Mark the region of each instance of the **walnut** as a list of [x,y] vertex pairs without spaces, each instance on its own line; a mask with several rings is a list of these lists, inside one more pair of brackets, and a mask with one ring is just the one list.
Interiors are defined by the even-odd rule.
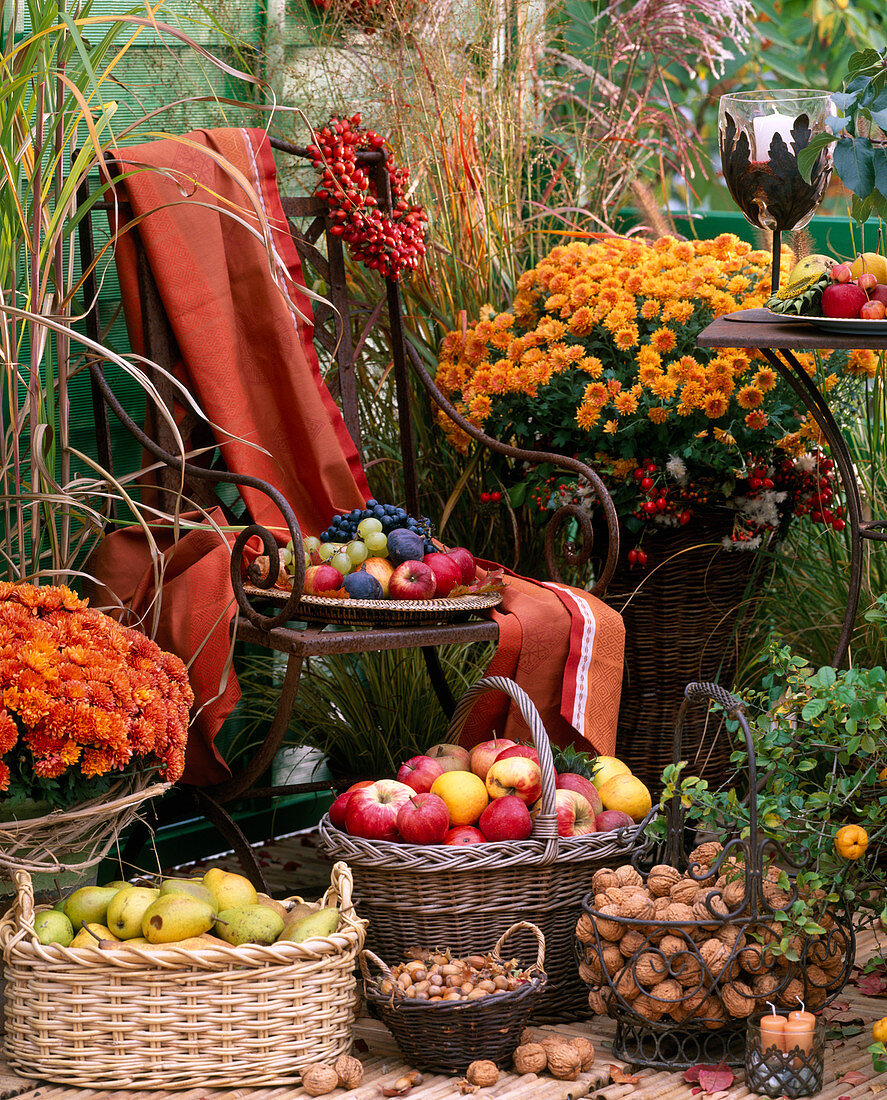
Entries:
[[808,950],[808,958],[810,962],[834,978],[842,968],[844,964],[843,944],[836,941],[816,940],[811,943]]
[[625,925],[606,918],[621,916],[620,910],[614,905],[608,905],[599,911],[601,915],[594,919],[594,925],[600,937],[609,941],[616,942],[621,939],[626,929]]
[[620,886],[643,886],[643,879],[637,869],[629,864],[618,867],[615,872]]
[[716,912],[719,906],[723,909],[723,903],[715,894],[710,893],[704,896],[698,896],[693,906],[694,921],[700,922],[700,926],[710,932],[719,926],[718,916],[714,915],[709,907],[709,901]]
[[364,1072],[363,1064],[358,1059],[348,1055],[342,1055],[334,1062],[334,1068],[337,1075],[339,1085],[347,1090],[355,1089],[360,1086],[363,1080]]
[[791,895],[786,891],[782,889],[772,882],[765,880],[763,883],[763,891],[764,897],[769,907],[773,910],[785,910],[791,903]]
[[618,906],[623,895],[623,891],[622,887],[616,886],[614,887],[609,887],[603,891],[603,895],[608,900],[604,904],[614,904]]
[[738,954],[738,960],[742,968],[752,976],[769,972],[774,964],[774,958],[770,949],[758,944],[745,946]]
[[634,961],[632,965],[638,985],[644,990],[648,990],[666,978],[668,971],[668,962],[660,953],[648,951],[642,954]]
[[600,892],[610,887],[618,887],[620,883],[615,871],[608,868],[601,868],[594,872],[591,881],[593,892]]
[[595,1052],[594,1047],[590,1040],[582,1036],[574,1036],[569,1040],[570,1044],[576,1048],[580,1055],[580,1072],[587,1072],[593,1065],[595,1057]]
[[621,917],[643,920],[653,919],[654,915],[654,903],[650,897],[640,894],[632,894],[622,900],[619,913]]
[[581,962],[578,967],[578,972],[582,981],[589,985],[600,984],[603,979],[603,972],[600,960],[597,956],[591,956],[588,961]]
[[[805,989],[804,1002],[807,1009],[811,1011],[815,1011],[823,1006],[827,997],[827,990],[820,986],[807,984]],[[809,979],[810,975],[809,968],[805,976]]]
[[670,923],[675,924],[690,922],[695,921],[694,912],[692,906],[672,899],[667,912],[667,919]]
[[467,1079],[470,1084],[482,1087],[487,1087],[497,1084],[499,1077],[499,1069],[491,1060],[479,1060],[471,1063],[466,1072]]
[[697,1016],[701,1010],[701,1006],[705,1003],[709,996],[707,989],[698,989],[695,991],[686,995],[680,1004],[687,1013],[687,1018]]
[[671,886],[680,881],[682,877],[680,872],[668,865],[660,864],[652,867],[647,878],[647,885],[653,897],[661,897],[669,894]]
[[604,973],[609,976],[616,974],[622,968],[624,960],[618,945],[607,942],[604,946],[600,956],[603,967]]
[[593,894],[593,909],[599,909],[604,905],[608,904],[611,900],[606,891]]
[[804,988],[801,981],[793,978],[776,995],[776,1004],[783,1007],[797,1008],[799,1000],[802,1000],[804,996]]
[[563,1040],[559,1040],[546,1046],[548,1070],[556,1079],[572,1081],[578,1078],[582,1062],[582,1057],[579,1050],[569,1042]]
[[539,1042],[530,1042],[518,1046],[514,1053],[513,1058],[515,1072],[519,1074],[540,1073],[544,1071],[547,1065],[547,1055],[544,1047]]
[[680,984],[674,979],[668,979],[661,982],[656,986],[651,995],[652,999],[665,1002],[667,1008],[669,1003],[675,1003],[683,1000],[684,996],[684,991]]
[[640,932],[630,928],[624,935],[617,945],[622,955],[626,958],[630,958],[645,946],[648,941],[646,937]]
[[659,945],[659,950],[666,958],[670,958],[679,952],[686,950],[687,946],[686,942],[682,937],[672,934],[667,934],[661,941]]
[[[800,956],[803,949],[803,939],[799,936],[794,936],[789,941],[789,948],[796,956]],[[794,965],[791,959],[785,954],[779,954],[775,956],[776,966],[788,969]]]
[[777,975],[773,973],[765,973],[754,976],[752,983],[752,989],[757,1000],[757,1009],[762,1010],[765,1008],[768,1001],[773,1001],[777,990],[781,983],[781,978]]
[[606,1000],[604,993],[601,989],[591,989],[588,995],[588,1001],[589,1007],[593,1014],[602,1016],[607,1015],[607,1007]]
[[642,994],[634,1000],[631,1007],[633,1011],[645,1019],[654,1022],[659,1020],[665,1013],[666,1009],[666,1005],[658,1001],[646,994]]
[[584,944],[594,944],[596,941],[595,930],[595,924],[593,919],[588,913],[582,913],[577,922],[575,932],[577,939]]
[[327,1094],[339,1087],[339,1079],[336,1070],[331,1066],[321,1063],[312,1063],[302,1071],[301,1084],[305,1092],[314,1097]]
[[695,882],[684,878],[674,883],[669,890],[669,896],[676,902],[692,906],[699,892],[699,887]]
[[684,945],[683,950],[677,953],[669,960],[672,976],[686,989],[692,989],[698,986],[703,982],[704,974],[701,964],[695,952],[695,947],[688,945]]
[[[723,846],[717,840],[700,844],[692,850],[688,857],[688,871],[701,876],[703,869],[707,870],[718,858],[723,850]],[[700,864],[699,868],[694,868],[693,864]]]
[[696,1013],[696,1019],[700,1021],[710,1030],[718,1030],[726,1025],[726,1010],[719,1000],[713,996],[709,996],[702,1003]]
[[738,981],[732,981],[721,988],[721,999],[727,1011],[732,1017],[741,1018],[749,1016],[755,1009],[755,1003],[756,999],[752,990],[745,983]]
[[627,966],[613,978],[612,983],[617,993],[626,1001],[631,1001],[639,995],[640,991],[631,968],[631,966]]
[[746,884],[744,879],[739,879],[725,884],[723,888],[723,899],[729,911],[734,912],[739,910],[744,906],[746,898]]
[[733,951],[740,951],[745,947],[746,943],[745,935],[736,924],[725,924],[714,930],[714,937],[721,941]]
[[730,956],[730,949],[718,939],[710,938],[702,943],[699,950],[700,958],[713,979],[717,979],[727,963]]
[[672,901],[669,895],[657,896],[654,901],[654,912],[657,920],[664,920],[668,919],[668,914]]

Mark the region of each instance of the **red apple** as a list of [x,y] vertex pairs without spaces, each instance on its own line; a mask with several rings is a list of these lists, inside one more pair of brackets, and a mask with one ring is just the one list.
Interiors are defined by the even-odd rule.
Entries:
[[562,837],[578,836],[596,832],[595,818],[590,805],[584,797],[573,790],[562,789],[555,792],[555,801],[558,826],[558,835]]
[[345,829],[346,808],[354,790],[349,790],[339,794],[330,807],[328,812],[331,823],[338,829]]
[[528,804],[535,802],[541,795],[542,780],[540,766],[534,761],[521,757],[494,761],[488,772],[485,782],[490,799],[495,799],[510,795],[516,795]]
[[358,789],[369,786],[373,785],[374,781],[369,779],[356,782],[347,788],[347,792],[351,792]]
[[421,561],[410,560],[403,562],[395,568],[391,575],[388,588],[390,598],[397,600],[429,600],[435,595],[436,587],[435,575],[429,566]]
[[887,305],[887,285],[882,284],[878,284],[870,293],[869,297],[870,301],[879,301]]
[[469,752],[469,766],[471,771],[482,779],[486,777],[489,768],[503,749],[513,746],[515,742],[506,738],[494,738],[494,739],[482,742],[474,746]]
[[342,588],[343,576],[339,571],[329,564],[322,564],[308,567],[305,571],[305,577],[303,590],[306,594],[331,597],[344,595]]
[[470,771],[468,750],[459,745],[448,743],[439,743],[427,749],[425,755],[437,760],[444,772],[451,771]]
[[415,794],[412,788],[400,782],[382,779],[353,792],[346,808],[345,826],[349,834],[369,839],[384,840],[398,840],[397,815],[400,807]]
[[531,835],[533,823],[526,803],[516,796],[509,795],[491,801],[481,814],[478,822],[478,826],[484,837],[489,841],[525,840]]
[[883,320],[887,315],[887,309],[884,302],[879,300],[870,300],[863,305],[860,310],[860,319],[866,319]]
[[533,746],[522,744],[516,744],[501,751],[496,760],[515,758],[524,758],[529,759],[539,764],[538,754]]
[[429,792],[415,794],[402,805],[397,813],[396,826],[403,840],[411,844],[442,844],[449,831],[449,812],[446,804],[442,798]]
[[457,826],[450,829],[447,833],[443,843],[451,846],[487,843],[486,839],[483,834],[476,828],[472,826]]
[[822,311],[824,316],[835,318],[858,318],[860,309],[867,301],[867,293],[854,283],[832,283],[825,288],[822,295]]
[[864,272],[857,277],[857,285],[865,291],[868,292],[874,289],[878,282],[877,276],[872,272]]
[[462,571],[458,561],[443,553],[436,552],[424,555],[422,560],[424,564],[428,565],[434,575],[436,584],[435,595],[441,597],[447,596],[456,586],[461,584]]
[[574,790],[581,795],[588,801],[593,813],[598,816],[603,810],[603,805],[598,792],[592,781],[575,773],[562,773],[557,775],[555,785],[556,789]]
[[475,579],[476,568],[474,556],[469,550],[463,547],[450,548],[447,552],[447,556],[454,558],[459,563],[462,575],[461,584],[468,585]]
[[852,278],[852,273],[851,266],[847,264],[836,264],[831,269],[831,278],[835,284],[848,284]]
[[397,774],[397,781],[405,784],[418,793],[430,792],[431,785],[444,771],[440,761],[425,755],[416,755],[404,762],[400,767]]
[[389,586],[390,578],[394,570],[394,566],[388,559],[379,557],[370,557],[362,565],[362,570],[374,577],[382,587],[383,596],[387,598],[389,594]]
[[636,823],[628,814],[622,811],[608,810],[596,815],[595,820],[596,830],[599,832],[607,832],[628,826],[632,826]]

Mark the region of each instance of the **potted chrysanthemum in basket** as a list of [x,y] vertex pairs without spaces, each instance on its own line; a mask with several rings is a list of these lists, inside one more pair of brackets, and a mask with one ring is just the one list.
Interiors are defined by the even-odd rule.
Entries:
[[141,802],[182,775],[192,693],[185,666],[179,658],[163,651],[147,636],[94,609],[67,587],[0,582],[0,865],[7,869],[52,870],[63,864],[65,850],[74,850],[85,865],[96,863]]

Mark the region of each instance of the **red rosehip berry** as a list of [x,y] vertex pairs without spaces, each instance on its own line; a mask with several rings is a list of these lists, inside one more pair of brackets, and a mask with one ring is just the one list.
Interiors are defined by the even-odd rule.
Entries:
[[627,556],[630,566],[634,566],[638,560],[638,550],[633,548],[634,549],[629,550]]
[[636,552],[636,558],[637,564],[642,566],[647,564],[647,556],[646,552],[642,549],[638,549]]
[[654,482],[652,478],[645,476],[640,483],[641,487],[644,491],[648,491],[654,488]]
[[658,510],[656,502],[651,500],[644,501],[643,508],[646,513],[650,515],[655,514]]

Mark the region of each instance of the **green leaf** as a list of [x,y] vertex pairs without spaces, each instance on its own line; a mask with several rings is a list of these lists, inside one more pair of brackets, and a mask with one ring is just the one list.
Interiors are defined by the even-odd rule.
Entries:
[[820,699],[811,699],[804,707],[801,713],[803,718],[808,721],[822,714],[826,709],[827,705],[825,701]]
[[875,187],[875,178],[873,156],[873,149],[870,139],[842,137],[837,139],[833,153],[833,163],[834,169],[846,187],[862,199],[866,198]]
[[822,150],[837,140],[833,135],[823,133],[815,136],[806,147],[799,152],[797,157],[799,171],[805,181],[809,182],[813,166]]

